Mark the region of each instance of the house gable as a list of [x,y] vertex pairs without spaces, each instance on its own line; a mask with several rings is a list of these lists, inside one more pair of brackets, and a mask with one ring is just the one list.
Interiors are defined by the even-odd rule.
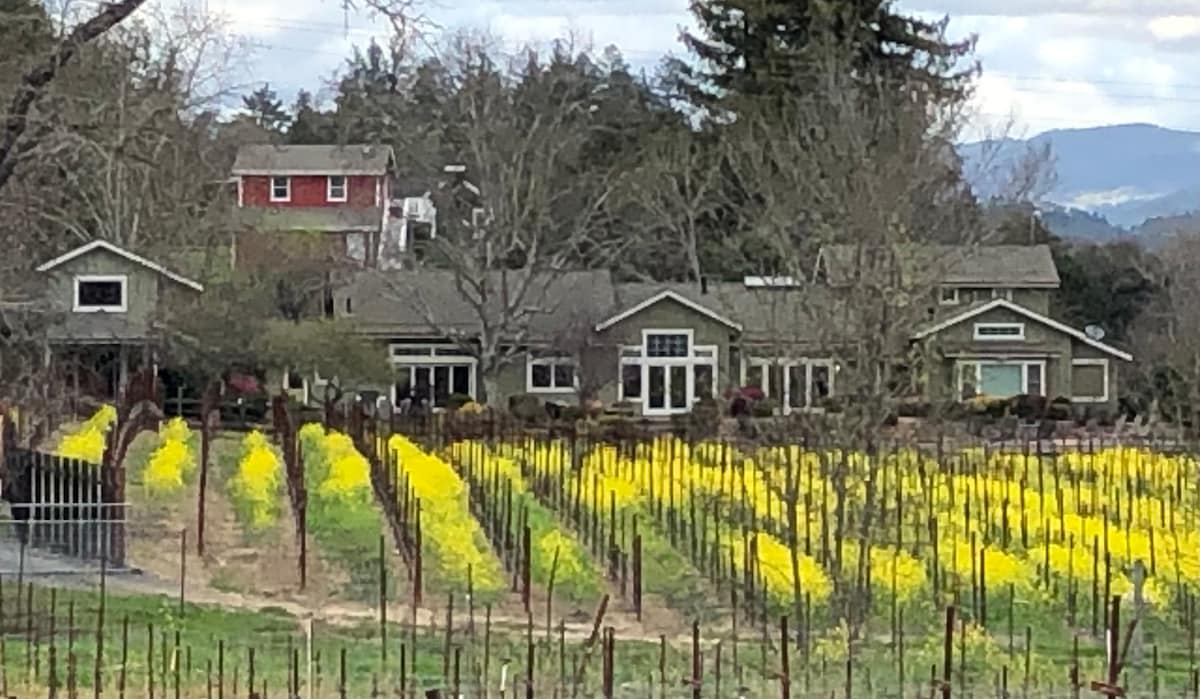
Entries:
[[742,330],[742,325],[730,319],[714,310],[670,290],[665,290],[602,321],[595,326],[596,332],[602,332],[612,327],[636,316],[660,304],[675,304],[684,308],[688,312],[700,315],[725,326],[739,334]]
[[[148,259],[126,250],[104,240],[95,240],[38,266],[37,271],[45,273],[85,256],[89,256],[99,252],[118,258],[123,258],[127,263],[116,263],[114,268],[118,269],[131,263],[153,271],[177,283],[197,291],[203,291],[203,286],[199,283],[175,273]],[[109,266],[114,265],[110,261]]]
[[[1050,344],[1054,342],[1053,335],[1065,336],[1076,342],[1123,361],[1133,361],[1130,354],[1088,336],[1081,331],[1005,299],[998,299],[962,311],[915,333],[913,339],[920,340],[972,321],[969,337],[980,346],[993,340],[977,340],[975,326],[999,327],[1005,325],[1023,324],[1025,328],[1020,341],[1026,343]],[[1040,328],[1030,331],[1030,322]],[[959,335],[960,341],[965,336]]]

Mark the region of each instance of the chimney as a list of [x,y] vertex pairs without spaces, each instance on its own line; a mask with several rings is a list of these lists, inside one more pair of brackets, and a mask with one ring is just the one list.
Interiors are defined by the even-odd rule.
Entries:
[[707,277],[702,275],[700,278],[700,286],[702,295],[708,295],[708,281]]

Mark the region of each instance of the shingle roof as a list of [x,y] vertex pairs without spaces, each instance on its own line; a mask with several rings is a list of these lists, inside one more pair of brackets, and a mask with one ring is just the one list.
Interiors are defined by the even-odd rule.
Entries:
[[[344,298],[351,298],[352,319],[360,332],[375,335],[426,335],[453,332],[470,334],[477,333],[481,322],[479,314],[460,289],[454,273],[447,270],[429,269],[385,272],[367,271],[359,273],[346,285],[335,292],[336,308],[345,309]],[[537,275],[528,283],[520,307],[533,310],[524,314],[520,322],[528,324],[528,337],[537,340],[550,340],[575,326],[588,328],[612,310],[616,298],[608,271],[577,271],[551,275]],[[516,297],[522,284],[515,273],[508,273],[508,287]],[[504,288],[500,272],[493,272],[491,287],[498,290]],[[500,323],[502,302],[496,298],[493,320]]]
[[383,207],[243,207],[236,210],[238,222],[243,226],[260,231],[303,231],[326,232],[364,231],[379,231],[382,225]]
[[828,323],[836,317],[836,310],[839,306],[828,289],[820,285],[808,284],[785,288],[749,288],[742,282],[711,282],[705,294],[699,285],[687,283],[625,283],[617,285],[618,311],[633,307],[664,291],[669,290],[740,324],[743,329],[743,337],[749,342],[817,343],[828,337]]
[[311,174],[316,175],[339,174],[384,175],[395,159],[391,146],[365,145],[295,145],[283,146],[258,144],[243,146],[238,151],[232,171],[233,175],[274,174]]
[[[900,258],[900,268],[907,282],[927,281],[932,284],[971,286],[1024,287],[1057,287],[1060,281],[1050,248],[1046,245],[1003,245],[981,246],[920,245],[899,245],[895,249]],[[852,279],[859,248],[852,245],[834,245],[821,248],[819,261],[830,283],[836,286],[849,284]]]

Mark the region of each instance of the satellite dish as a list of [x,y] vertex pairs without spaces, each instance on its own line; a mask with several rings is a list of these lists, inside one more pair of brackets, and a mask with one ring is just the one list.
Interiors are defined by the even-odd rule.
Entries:
[[1093,324],[1086,326],[1084,331],[1087,336],[1088,337],[1093,340],[1098,341],[1102,340],[1106,334],[1102,327]]

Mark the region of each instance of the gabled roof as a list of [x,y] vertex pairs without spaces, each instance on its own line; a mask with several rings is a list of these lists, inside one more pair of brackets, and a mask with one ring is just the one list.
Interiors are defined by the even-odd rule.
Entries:
[[734,282],[710,281],[705,289],[698,283],[644,282],[630,282],[617,284],[617,308],[624,309],[639,305],[668,290],[727,319],[737,320],[742,339],[751,343],[772,343],[817,345],[829,339],[831,334],[840,335],[852,330],[855,324],[827,286],[800,281],[796,286],[748,287],[744,281]]
[[261,144],[242,146],[238,152],[231,172],[235,175],[385,175],[394,163],[394,152],[390,146],[362,144],[352,145],[278,145]]
[[969,309],[931,325],[915,333],[912,339],[922,339],[947,328],[994,309],[1001,308],[1017,313],[1072,337],[1099,350],[1125,361],[1133,361],[1132,355],[1093,338],[1076,329],[1010,301],[1000,298]]
[[98,250],[103,250],[119,256],[152,270],[175,282],[198,291],[203,291],[203,286],[199,283],[175,273],[148,259],[103,240],[95,240],[72,250],[39,266],[36,271],[46,272],[67,262],[86,255]]
[[595,329],[598,333],[664,300],[672,300],[688,308],[740,332],[743,326],[714,310],[683,295],[667,288],[642,301],[615,314],[596,324]]
[[[926,281],[934,285],[1034,288],[1057,288],[1061,283],[1050,248],[1046,245],[990,245],[962,246],[912,243],[893,246],[888,249],[899,257],[899,266],[904,282]],[[819,250],[817,265],[832,286],[852,284],[860,248],[853,245],[828,245]],[[861,249],[864,254],[870,254],[870,249]]]

